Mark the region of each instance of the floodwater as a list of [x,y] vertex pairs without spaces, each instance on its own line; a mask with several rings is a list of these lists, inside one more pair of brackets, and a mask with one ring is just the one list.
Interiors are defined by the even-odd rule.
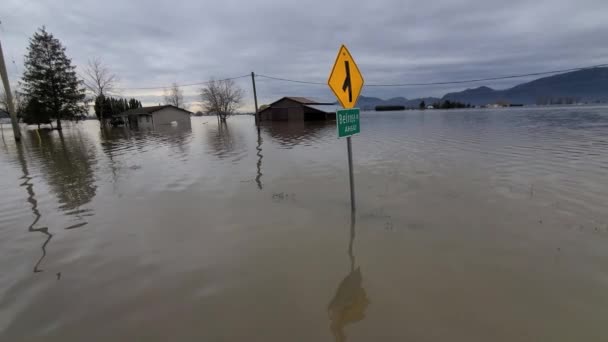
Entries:
[[351,216],[349,200],[346,141],[337,139],[334,123],[266,123],[258,134],[252,117],[234,117],[219,127],[215,118],[193,118],[191,129],[171,127],[158,131],[100,130],[95,121],[67,124],[64,133],[27,130],[22,144],[15,145],[9,125],[3,125],[0,147],[0,341],[536,341],[607,341],[608,330],[608,107],[362,113],[361,134],[353,138],[357,211]]

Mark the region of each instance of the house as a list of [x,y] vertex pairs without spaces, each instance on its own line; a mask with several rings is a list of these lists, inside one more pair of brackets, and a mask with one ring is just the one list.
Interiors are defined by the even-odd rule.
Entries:
[[283,97],[257,112],[261,121],[300,121],[323,120],[335,120],[337,105],[330,103],[323,103],[302,97]]
[[114,119],[118,120],[122,119],[125,124],[132,128],[153,128],[164,125],[169,125],[175,123],[181,126],[186,126],[190,127],[191,123],[190,117],[192,113],[184,109],[179,108],[172,105],[161,105],[157,106],[144,107],[128,110],[120,114],[114,115]]
[[9,113],[6,111],[2,109],[0,109],[0,124],[9,123],[11,122],[11,118]]

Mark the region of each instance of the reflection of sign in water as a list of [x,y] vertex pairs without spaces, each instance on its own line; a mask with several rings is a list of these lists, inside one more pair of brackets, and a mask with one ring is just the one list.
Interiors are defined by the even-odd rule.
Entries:
[[338,134],[338,138],[347,137],[356,134],[360,133],[359,114],[359,108],[354,109],[338,110],[336,114],[336,118]]
[[363,87],[364,81],[362,76],[353,58],[345,45],[342,45],[337,56],[328,80],[328,84],[331,89],[342,106],[348,109],[354,107]]
[[362,276],[359,267],[346,276],[339,286],[334,297],[328,307],[331,323],[330,328],[336,340],[341,342],[346,340],[344,329],[346,325],[360,321],[365,317],[365,311],[369,303],[365,290],[362,286]]
[[331,331],[337,342],[341,342],[346,340],[344,329],[346,325],[358,322],[365,318],[365,311],[370,303],[365,290],[362,285],[362,275],[359,267],[355,268],[355,263],[353,250],[353,246],[355,235],[355,219],[354,212],[351,216],[351,225],[349,249],[348,252],[351,264],[350,268],[350,272],[342,281],[339,285],[335,295],[328,306],[329,317],[331,322],[330,327]]

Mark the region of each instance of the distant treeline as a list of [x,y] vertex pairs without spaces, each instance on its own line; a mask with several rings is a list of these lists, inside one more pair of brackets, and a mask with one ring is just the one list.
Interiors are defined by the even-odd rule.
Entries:
[[419,105],[419,109],[426,109],[429,107],[427,106],[432,106],[432,109],[445,109],[466,108],[470,108],[475,107],[470,104],[467,104],[456,101],[444,100],[446,101],[439,101],[432,103],[434,104],[428,105],[424,102],[426,101],[421,101]]
[[119,114],[125,111],[132,109],[140,108],[143,106],[139,100],[132,98],[128,100],[123,98],[108,97],[101,95],[95,98],[94,110],[96,115],[98,119],[102,118],[109,119],[114,115]]
[[[472,105],[463,103],[456,101],[444,100],[446,101],[441,101],[433,103],[433,108],[438,109],[447,109],[466,108],[471,108],[471,106]],[[421,103],[421,108],[425,108],[422,106],[424,102]]]
[[579,97],[541,97],[536,100],[536,104],[539,105],[568,105],[572,104],[581,103],[581,98]]
[[[432,109],[445,109],[466,108],[472,108],[471,104],[467,104],[456,101],[444,100],[446,101],[439,101],[432,104]],[[417,108],[412,107],[408,107],[401,105],[381,105],[375,106],[375,111],[399,111],[407,109],[427,109],[427,104],[422,100]]]

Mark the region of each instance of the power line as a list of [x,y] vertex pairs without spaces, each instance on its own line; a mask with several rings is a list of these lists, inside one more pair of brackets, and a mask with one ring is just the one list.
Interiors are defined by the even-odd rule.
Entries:
[[[470,83],[485,81],[491,81],[498,80],[519,78],[552,74],[562,73],[608,66],[608,64],[600,64],[591,66],[575,68],[557,70],[513,75],[485,78],[461,80],[449,81],[443,81],[423,83],[409,83],[387,84],[364,84],[368,87],[394,87],[417,86],[442,85]],[[256,76],[276,80],[295,83],[318,85],[327,85],[327,83],[321,82],[304,81],[270,76],[260,74],[256,74]]]
[[[233,77],[223,79],[215,80],[210,80],[201,82],[185,84],[177,85],[178,88],[191,86],[202,85],[207,84],[213,81],[222,81],[233,80],[242,78],[246,77],[250,77],[250,74],[246,74],[248,75],[245,75]],[[114,88],[117,90],[143,90],[160,89],[164,89],[173,87],[173,85],[168,86],[146,87],[120,87]]]
[[295,80],[283,78],[276,77],[259,74],[255,74],[256,77],[262,77],[264,78],[276,80],[289,82],[296,83],[308,84],[319,85],[325,85],[326,87],[327,83],[325,82],[313,82],[307,81]]
[[601,64],[592,66],[566,69],[549,71],[505,76],[475,79],[464,80],[450,81],[446,81],[423,83],[415,83],[393,84],[370,84],[365,86],[380,87],[388,87],[411,86],[441,85],[469,83],[498,80],[519,78],[532,76],[536,76],[569,72],[608,66],[608,64]]

